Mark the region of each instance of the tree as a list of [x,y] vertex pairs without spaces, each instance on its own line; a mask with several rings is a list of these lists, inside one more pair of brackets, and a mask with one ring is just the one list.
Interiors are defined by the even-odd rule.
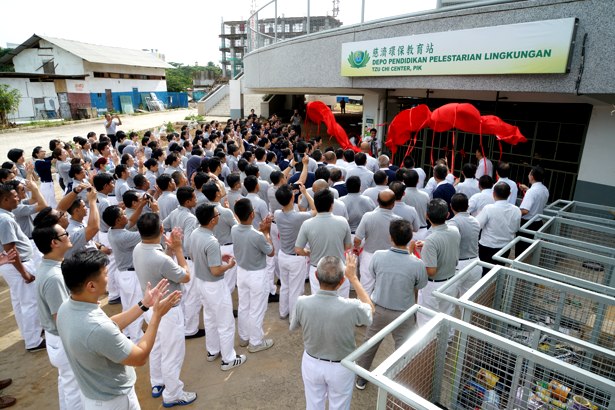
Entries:
[[[7,64],[0,64],[0,72],[14,72],[14,66],[11,62]],[[2,57],[6,54],[14,50],[11,48],[1,48],[0,46],[0,57]]]
[[214,74],[214,78],[219,78],[222,74],[222,69],[214,64],[213,62],[208,62],[208,66],[186,66],[180,63],[172,63],[168,63],[174,67],[166,70],[166,74],[167,90],[173,92],[181,92],[186,91],[187,88],[192,88],[193,82],[192,80],[194,72],[205,71],[212,71]]
[[8,126],[8,114],[16,111],[19,106],[21,97],[21,93],[16,89],[10,89],[8,85],[4,84],[0,84],[0,125],[4,126]]

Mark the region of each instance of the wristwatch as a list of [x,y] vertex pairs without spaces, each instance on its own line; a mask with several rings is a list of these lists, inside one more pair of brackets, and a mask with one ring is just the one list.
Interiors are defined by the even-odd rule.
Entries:
[[149,307],[147,307],[141,302],[143,301],[139,301],[138,304],[139,308],[144,312],[147,312],[149,309]]

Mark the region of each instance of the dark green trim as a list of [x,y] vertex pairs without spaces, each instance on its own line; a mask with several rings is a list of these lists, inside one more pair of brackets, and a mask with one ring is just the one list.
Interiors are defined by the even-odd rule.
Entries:
[[604,185],[586,181],[578,180],[577,181],[574,197],[574,200],[609,206],[615,206],[615,186]]

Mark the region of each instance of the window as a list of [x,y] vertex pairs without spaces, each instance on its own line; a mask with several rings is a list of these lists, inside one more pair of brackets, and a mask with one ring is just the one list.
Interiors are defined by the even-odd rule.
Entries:
[[55,68],[54,61],[52,58],[51,60],[47,60],[44,62],[42,67],[45,74],[55,74]]
[[294,24],[294,32],[300,33],[304,31],[303,22]]

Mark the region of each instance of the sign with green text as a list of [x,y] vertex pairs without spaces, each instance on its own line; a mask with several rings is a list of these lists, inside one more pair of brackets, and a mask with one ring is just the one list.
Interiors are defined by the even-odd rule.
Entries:
[[499,74],[529,74],[566,73],[576,22],[576,18],[561,19],[425,34],[348,43],[342,43],[342,56],[341,75],[349,77],[360,76],[460,75]]

